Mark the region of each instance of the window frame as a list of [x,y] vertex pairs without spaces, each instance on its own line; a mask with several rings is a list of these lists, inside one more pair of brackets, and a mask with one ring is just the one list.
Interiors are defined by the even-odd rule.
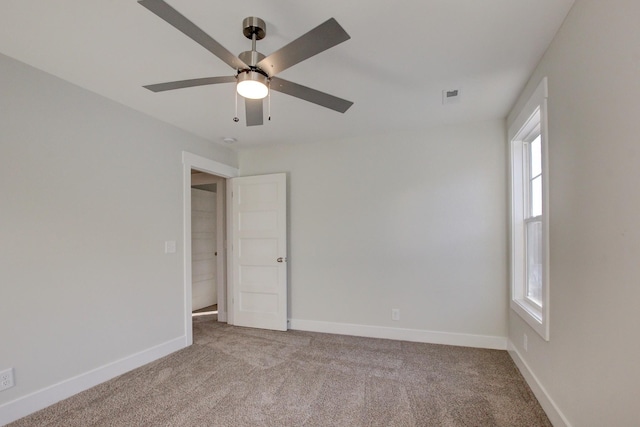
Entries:
[[[545,77],[511,123],[508,130],[510,174],[510,236],[511,240],[510,255],[510,283],[511,287],[510,308],[521,317],[545,340],[549,340],[550,285],[549,274],[549,203],[548,144],[547,107],[548,89],[547,78]],[[542,245],[541,273],[542,287],[540,304],[528,296],[526,228],[527,223],[541,221],[542,226],[541,247]],[[535,140],[538,130],[541,138],[542,214],[535,217],[530,217],[531,180],[528,144]]]
[[[522,138],[523,150],[523,184],[525,180],[527,185],[523,185],[523,193],[524,208],[523,212],[524,246],[524,255],[526,260],[528,258],[529,240],[529,234],[528,229],[530,224],[538,223],[542,224],[542,214],[537,215],[533,215],[533,182],[539,177],[542,185],[543,179],[542,167],[540,164],[540,173],[534,177],[532,169],[532,144],[540,137],[540,147],[542,152],[542,135],[540,123],[540,108],[537,108],[532,117],[532,123],[538,123],[529,131],[530,125],[526,127],[527,134]],[[542,309],[542,301],[539,302],[529,296],[530,288],[528,262],[524,262],[524,276],[523,293],[522,297],[528,305],[532,307],[536,313],[536,317],[541,317],[540,312]],[[541,199],[542,207],[544,209],[544,201]],[[542,164],[542,155],[540,152],[540,161]],[[541,287],[545,287],[543,283]]]

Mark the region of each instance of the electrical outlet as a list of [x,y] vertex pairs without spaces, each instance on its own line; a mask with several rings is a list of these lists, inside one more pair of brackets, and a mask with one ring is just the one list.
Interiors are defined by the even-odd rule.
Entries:
[[523,347],[525,351],[528,351],[528,338],[526,334],[524,334],[523,337]]
[[392,313],[391,316],[393,321],[399,321],[400,319],[400,311],[401,310],[393,308],[395,309],[392,309]]
[[13,368],[10,368],[0,372],[0,391],[3,390],[13,387],[14,385]]

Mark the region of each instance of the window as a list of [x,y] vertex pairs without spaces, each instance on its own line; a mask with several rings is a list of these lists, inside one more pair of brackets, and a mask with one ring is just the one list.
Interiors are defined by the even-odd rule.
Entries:
[[549,340],[549,300],[548,195],[547,152],[548,143],[546,121],[547,82],[545,78],[510,125],[509,130],[511,170],[511,308],[545,339]]

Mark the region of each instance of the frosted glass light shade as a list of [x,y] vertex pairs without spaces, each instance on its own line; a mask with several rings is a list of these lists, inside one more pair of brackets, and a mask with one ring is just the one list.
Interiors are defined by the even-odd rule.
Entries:
[[264,99],[268,94],[267,77],[255,71],[247,71],[238,75],[237,90],[238,94],[246,98],[253,99]]

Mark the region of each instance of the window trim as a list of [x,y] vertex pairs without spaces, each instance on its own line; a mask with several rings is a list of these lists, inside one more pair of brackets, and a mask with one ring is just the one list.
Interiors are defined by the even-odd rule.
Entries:
[[[508,127],[510,182],[510,256],[510,281],[511,287],[510,308],[521,317],[545,340],[549,341],[550,288],[549,271],[549,208],[548,137],[547,109],[548,87],[547,78],[545,77]],[[525,185],[524,172],[527,168],[528,154],[525,146],[539,125],[541,140],[542,186],[542,213],[539,217],[542,223],[542,277],[541,308],[526,296],[526,262],[524,256],[526,252],[526,221],[533,221],[526,212],[529,195]]]

